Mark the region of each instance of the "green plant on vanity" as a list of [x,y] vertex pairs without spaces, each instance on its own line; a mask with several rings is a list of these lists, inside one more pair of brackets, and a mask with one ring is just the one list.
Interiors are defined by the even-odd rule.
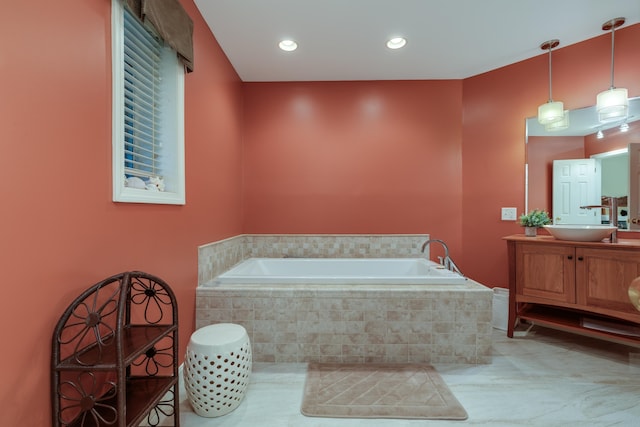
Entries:
[[519,221],[520,225],[525,226],[525,234],[528,236],[536,236],[537,232],[536,229],[544,226],[551,223],[551,220],[547,212],[541,210],[535,209],[526,214],[520,215]]

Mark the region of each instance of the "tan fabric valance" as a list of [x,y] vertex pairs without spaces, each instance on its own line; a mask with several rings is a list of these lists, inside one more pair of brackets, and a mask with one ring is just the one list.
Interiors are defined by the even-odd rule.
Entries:
[[180,60],[184,65],[188,73],[193,71],[194,66],[193,43],[193,22],[178,0],[124,0],[125,4],[127,5],[134,15],[138,17],[141,21],[151,23],[158,33],[177,53]]

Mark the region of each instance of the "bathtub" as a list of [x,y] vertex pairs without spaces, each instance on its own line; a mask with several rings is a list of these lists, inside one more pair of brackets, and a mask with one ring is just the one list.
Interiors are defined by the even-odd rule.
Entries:
[[453,285],[466,283],[465,277],[444,268],[439,264],[424,258],[249,258],[216,277],[213,284],[311,284],[398,285],[426,285],[430,284]]

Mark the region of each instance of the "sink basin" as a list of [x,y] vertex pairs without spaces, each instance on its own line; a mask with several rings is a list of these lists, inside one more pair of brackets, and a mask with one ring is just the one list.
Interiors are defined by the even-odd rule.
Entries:
[[598,242],[605,238],[609,237],[616,227],[611,225],[545,225],[544,228],[554,237],[559,240],[583,241],[588,242]]

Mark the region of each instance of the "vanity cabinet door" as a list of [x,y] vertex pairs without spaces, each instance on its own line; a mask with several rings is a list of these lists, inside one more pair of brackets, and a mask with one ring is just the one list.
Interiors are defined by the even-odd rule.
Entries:
[[632,280],[640,275],[640,251],[635,250],[621,250],[577,248],[576,253],[577,296],[578,304],[597,308],[614,312],[630,313],[640,319],[640,315],[631,303],[628,296],[628,288]]
[[567,303],[576,303],[575,284],[575,248],[571,246],[519,243],[516,247],[516,293],[520,295],[545,299],[552,301]]

